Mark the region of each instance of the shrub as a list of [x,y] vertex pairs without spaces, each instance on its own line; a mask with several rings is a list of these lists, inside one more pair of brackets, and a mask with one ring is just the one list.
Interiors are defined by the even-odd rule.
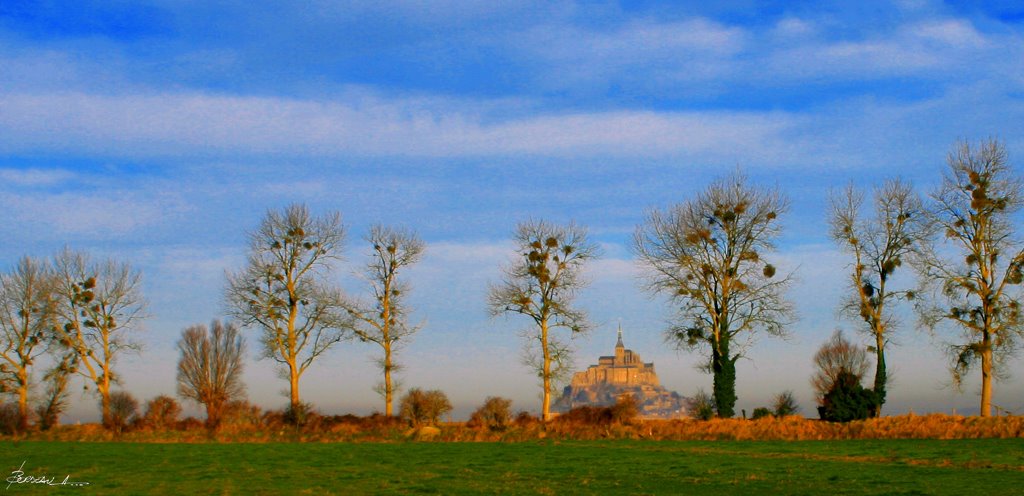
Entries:
[[844,422],[867,419],[872,413],[877,403],[876,395],[869,389],[863,388],[858,377],[852,373],[841,371],[832,387],[823,398],[822,405],[818,409],[821,419],[836,422]]
[[114,391],[109,396],[109,405],[110,409],[109,424],[107,427],[119,433],[123,431],[127,426],[137,418],[138,414],[139,403],[131,394],[126,391]]
[[591,425],[628,424],[633,422],[639,413],[639,408],[634,394],[622,394],[614,406],[606,407],[588,406],[588,405],[576,407],[555,418],[554,422],[564,425],[570,424]]
[[773,412],[769,409],[765,407],[758,407],[753,410],[751,418],[752,420],[756,420],[762,418],[769,417],[773,416]]
[[624,424],[630,424],[634,422],[639,414],[639,406],[635,395],[631,393],[620,395],[615,405],[610,408],[611,419],[613,423]]
[[284,422],[290,425],[301,427],[306,425],[313,421],[318,421],[320,417],[316,412],[311,403],[301,402],[296,405],[289,404],[283,412],[283,418]]
[[869,365],[867,355],[864,348],[846,340],[841,330],[837,330],[826,343],[821,346],[814,356],[815,373],[812,377],[812,384],[819,398],[823,398],[834,386],[838,382],[840,374],[844,372],[855,377],[858,384],[868,369]]
[[176,429],[183,431],[192,431],[197,430],[205,425],[205,423],[194,417],[188,417],[181,420],[177,423]]
[[248,429],[261,426],[264,415],[260,407],[252,404],[245,400],[238,400],[229,402],[224,406],[223,415],[218,426],[215,427],[236,431]]
[[400,406],[400,417],[414,427],[425,425],[436,425],[442,416],[452,410],[452,406],[444,393],[438,390],[423,391],[418,388],[413,388],[402,398]]
[[523,410],[518,412],[513,420],[513,424],[517,427],[523,428],[531,426],[536,424],[540,422],[539,418],[530,414],[528,411]]
[[702,389],[699,389],[698,391],[690,401],[690,410],[693,417],[699,420],[710,420],[716,415],[715,405],[710,395]]
[[13,403],[0,403],[0,434],[7,435],[16,433],[19,425],[20,417],[18,406]]
[[600,407],[585,405],[570,409],[569,411],[555,417],[554,422],[561,424],[580,424],[599,425],[610,424],[612,420],[610,407]]
[[511,407],[512,401],[501,397],[488,397],[483,405],[476,410],[471,416],[469,421],[469,425],[475,427],[485,427],[489,430],[494,431],[502,431],[508,428],[512,420]]
[[800,408],[794,396],[792,391],[788,390],[778,394],[775,398],[772,413],[777,417],[783,417],[798,414],[800,410]]
[[48,384],[42,403],[36,407],[36,413],[38,417],[38,426],[40,430],[46,431],[58,425],[60,417],[68,408],[68,389],[70,375],[75,372],[74,355],[67,354],[62,357],[62,361],[48,372],[44,377]]
[[146,403],[146,410],[143,421],[147,427],[158,430],[164,430],[176,428],[182,409],[176,400],[166,395],[160,395]]

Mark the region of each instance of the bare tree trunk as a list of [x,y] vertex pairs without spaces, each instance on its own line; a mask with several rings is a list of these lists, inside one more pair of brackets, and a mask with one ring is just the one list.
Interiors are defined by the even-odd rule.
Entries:
[[390,342],[385,340],[384,353],[384,378],[385,408],[385,415],[389,417],[393,415],[393,386],[391,374],[392,364]]
[[110,410],[110,404],[109,389],[105,388],[100,392],[101,396],[101,400],[102,422],[105,427],[110,427],[112,424]]
[[542,418],[546,423],[550,418],[550,395],[551,373],[551,358],[548,343],[548,329],[547,320],[541,322],[541,330],[543,361],[542,379],[543,383]]
[[290,394],[290,403],[292,408],[292,412],[297,415],[300,407],[299,384],[299,377],[297,365],[289,364]]
[[220,421],[220,415],[218,406],[213,404],[211,401],[206,404],[206,411],[207,415],[206,426],[209,429],[214,429],[219,425]]
[[28,401],[28,390],[27,373],[24,371],[20,371],[19,376],[20,384],[18,388],[18,405],[19,409],[18,428],[19,433],[28,430],[28,423],[29,413],[27,399]]
[[980,409],[979,416],[986,417],[991,416],[992,382],[993,355],[990,336],[988,333],[984,333],[982,348],[982,385]]

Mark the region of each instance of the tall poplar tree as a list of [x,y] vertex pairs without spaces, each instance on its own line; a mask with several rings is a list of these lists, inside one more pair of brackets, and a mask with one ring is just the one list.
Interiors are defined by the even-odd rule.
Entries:
[[305,205],[293,204],[280,211],[268,211],[258,228],[250,234],[250,249],[248,263],[241,271],[228,275],[227,297],[232,315],[245,326],[260,330],[264,356],[281,364],[284,378],[288,381],[290,410],[297,421],[303,412],[299,389],[301,377],[313,362],[343,338],[348,327],[346,304],[340,290],[328,281],[332,262],[339,259],[345,232],[338,212],[319,217],[312,217]]
[[926,250],[919,266],[924,282],[931,283],[933,290],[919,307],[923,322],[932,328],[946,322],[959,331],[959,339],[950,345],[954,383],[959,386],[967,373],[976,365],[980,365],[981,373],[980,416],[990,416],[992,408],[993,380],[998,377],[1002,363],[1014,354],[1024,329],[1020,306],[1021,284],[1024,280],[1024,242],[1018,237],[1012,216],[1024,203],[1021,181],[1011,169],[1004,146],[998,141],[990,140],[974,146],[960,142],[948,156],[948,169],[939,188],[932,194],[929,215],[945,238],[949,247],[959,255],[959,259],[951,259],[935,248]]
[[898,180],[891,180],[875,190],[870,210],[864,212],[864,195],[851,185],[841,194],[831,197],[830,235],[841,249],[852,257],[848,281],[852,295],[844,301],[843,311],[864,323],[873,343],[868,349],[875,354],[875,370],[873,388],[877,401],[873,416],[879,416],[887,394],[886,390],[888,375],[885,351],[897,322],[892,307],[899,302],[914,298],[913,288],[893,287],[892,279],[897,270],[912,257],[929,235],[930,230],[921,201],[908,184]]
[[787,203],[778,191],[750,186],[742,175],[738,174],[715,182],[694,198],[663,211],[653,211],[637,230],[634,239],[634,250],[640,262],[648,271],[649,290],[669,296],[678,307],[678,323],[667,331],[668,339],[686,348],[703,350],[708,356],[707,369],[713,376],[713,395],[718,416],[726,418],[734,416],[736,372],[735,365],[757,331],[776,336],[784,335],[792,316],[792,306],[783,296],[790,279],[776,274],[777,268],[769,262],[780,229],[778,217],[786,211]]
[[490,288],[489,306],[492,316],[508,313],[520,314],[529,317],[533,324],[525,336],[540,350],[538,355],[529,354],[528,365],[534,367],[542,383],[542,419],[550,420],[551,394],[554,380],[568,363],[570,349],[566,343],[553,333],[561,327],[572,335],[586,331],[589,326],[585,314],[572,306],[576,292],[587,284],[581,273],[587,263],[598,255],[598,248],[588,240],[586,229],[574,224],[560,226],[541,221],[530,221],[518,224],[514,239],[518,254],[512,265],[506,268],[504,281]]

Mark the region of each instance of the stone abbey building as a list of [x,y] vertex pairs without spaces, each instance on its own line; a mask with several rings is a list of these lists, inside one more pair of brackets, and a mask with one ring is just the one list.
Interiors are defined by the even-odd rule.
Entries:
[[600,357],[597,364],[589,366],[587,370],[575,373],[569,386],[565,388],[562,395],[552,407],[553,411],[563,413],[577,406],[612,406],[622,394],[632,394],[636,397],[642,418],[678,418],[686,416],[686,400],[675,392],[666,390],[660,383],[652,363],[645,363],[637,353],[625,347],[622,340],[622,332],[620,327],[614,355]]

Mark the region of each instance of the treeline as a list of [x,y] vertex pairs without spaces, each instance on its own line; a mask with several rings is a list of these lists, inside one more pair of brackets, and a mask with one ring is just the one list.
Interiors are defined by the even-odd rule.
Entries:
[[[992,382],[1021,337],[1020,286],[1024,279],[1024,244],[1018,238],[1012,216],[1024,203],[1020,179],[1012,172],[1002,143],[989,141],[974,145],[959,142],[952,151],[940,186],[923,198],[900,179],[887,180],[868,195],[851,186],[831,196],[830,235],[847,256],[848,295],[841,303],[844,313],[860,325],[869,342],[864,347],[836,334],[814,357],[817,372],[813,380],[822,418],[838,420],[879,416],[887,398],[887,350],[896,327],[897,306],[912,306],[922,327],[957,329],[959,342],[950,349],[953,377],[957,386],[975,364],[981,368],[981,417],[992,412]],[[364,267],[366,298],[346,296],[332,280],[331,265],[338,258],[347,233],[338,212],[314,217],[303,204],[269,212],[250,234],[246,266],[227,275],[226,297],[232,322],[185,328],[179,342],[178,395],[205,407],[208,427],[217,427],[228,405],[245,397],[241,376],[246,344],[239,326],[257,333],[261,357],[277,362],[289,384],[289,404],[283,415],[289,423],[302,424],[312,409],[300,397],[300,378],[317,359],[346,337],[379,346],[380,392],[387,418],[393,416],[400,350],[419,330],[410,323],[404,270],[421,260],[425,245],[413,230],[375,225],[363,239],[373,249]],[[739,173],[715,181],[694,197],[662,210],[653,210],[635,232],[632,247],[650,293],[668,296],[677,317],[665,334],[672,343],[703,354],[714,388],[698,408],[702,416],[735,417],[736,362],[760,334],[783,337],[794,320],[793,303],[786,294],[795,274],[781,272],[772,261],[789,201],[780,190],[752,185]],[[26,257],[0,278],[0,393],[13,395],[17,430],[55,426],[67,405],[70,378],[78,376],[98,398],[105,427],[124,426],[117,404],[136,400],[112,389],[120,380],[113,367],[120,355],[138,348],[132,334],[146,310],[138,272],[125,262],[94,259],[67,248],[48,260]],[[489,289],[490,314],[521,314],[531,323],[527,338],[533,352],[526,360],[542,381],[542,420],[550,420],[550,396],[556,382],[570,372],[568,336],[591,328],[585,313],[573,301],[586,282],[581,271],[601,253],[582,226],[530,221],[519,224],[514,235],[518,257]],[[907,269],[918,276],[914,287],[896,286],[894,275]],[[868,354],[874,356],[873,378],[864,386],[869,371]],[[29,391],[46,388],[31,406]],[[51,367],[37,371],[37,360]]]

